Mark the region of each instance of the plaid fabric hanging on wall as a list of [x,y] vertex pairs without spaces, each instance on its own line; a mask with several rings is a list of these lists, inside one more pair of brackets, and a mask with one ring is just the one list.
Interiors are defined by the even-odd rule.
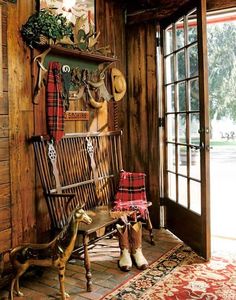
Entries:
[[62,95],[62,85],[61,76],[60,72],[61,68],[60,64],[57,62],[49,62],[48,68],[47,89],[47,100],[46,104],[47,108],[47,123],[49,135],[54,138],[56,142],[60,140],[64,134],[64,111]]
[[120,176],[118,190],[115,196],[113,211],[138,211],[144,219],[148,217],[148,206],[152,204],[147,201],[145,183],[145,179],[146,173],[136,173],[121,171]]

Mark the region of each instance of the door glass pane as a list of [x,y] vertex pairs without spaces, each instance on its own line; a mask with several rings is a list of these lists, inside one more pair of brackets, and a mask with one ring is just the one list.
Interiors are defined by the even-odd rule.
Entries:
[[186,143],[186,114],[179,114],[178,117],[178,138],[179,142],[184,143]]
[[166,99],[167,104],[166,106],[167,108],[167,112],[173,112],[175,111],[174,96],[174,85],[168,85],[166,88]]
[[188,44],[192,43],[193,42],[197,41],[197,24],[196,17],[196,13],[195,11],[190,14],[189,14],[187,18],[188,22]]
[[169,144],[167,145],[168,149],[168,167],[167,165],[168,170],[175,172],[176,170],[175,154],[175,145],[171,144]]
[[184,24],[183,19],[182,19],[177,22],[176,23],[176,49],[178,49],[184,47]]
[[167,115],[167,129],[168,127],[167,134],[167,141],[171,141],[171,142],[175,141],[175,115],[173,114],[169,114],[171,115]]
[[193,145],[199,146],[200,144],[199,123],[200,125],[199,113],[190,113],[190,144],[195,144]]
[[183,82],[178,84],[177,85],[178,101],[178,111],[186,111],[186,97],[185,82]]
[[165,83],[170,83],[174,81],[174,70],[173,59],[173,55],[171,55],[167,57],[165,61]]
[[201,187],[200,183],[192,180],[190,180],[190,209],[195,212],[199,214],[201,214]]
[[172,26],[169,26],[165,31],[165,53],[166,55],[172,52],[173,52],[173,41]]
[[187,175],[187,148],[188,147],[180,145],[182,146],[178,146],[178,173],[183,175]]
[[177,58],[177,80],[181,80],[185,79],[186,76],[185,71],[185,57],[184,50],[183,50],[179,52],[178,52],[176,56]]
[[190,81],[190,110],[199,110],[199,88],[198,79],[195,79]]
[[187,202],[188,204],[187,198],[188,200],[187,193],[187,179],[181,176],[178,176],[178,203],[184,206],[185,207],[187,207]]
[[171,173],[168,173],[168,196],[171,200],[176,201],[176,175]]
[[192,149],[191,148],[190,157],[190,177],[200,180],[200,150]]
[[198,74],[198,51],[197,44],[194,45],[189,48],[189,77],[197,76]]

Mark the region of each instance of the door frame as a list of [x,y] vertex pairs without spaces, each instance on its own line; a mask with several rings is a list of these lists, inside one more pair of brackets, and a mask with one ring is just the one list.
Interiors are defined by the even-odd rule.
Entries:
[[[189,209],[184,207],[167,197],[168,184],[167,173],[167,150],[166,137],[160,144],[166,145],[163,148],[164,170],[163,168],[164,176],[164,196],[161,203],[165,208],[165,221],[166,227],[182,240],[189,245],[202,256],[207,259],[209,259],[211,254],[210,243],[210,188],[209,159],[209,127],[208,104],[208,74],[207,51],[206,18],[206,0],[198,0],[196,4],[189,3],[184,6],[169,18],[160,23],[161,31],[161,41],[165,40],[164,39],[163,31],[170,25],[175,22],[194,8],[197,8],[198,40],[198,51],[199,55],[198,62],[199,81],[200,117],[200,144],[201,168],[201,214],[199,215]],[[165,112],[164,69],[164,58],[163,47],[162,49],[162,59],[163,73],[162,84],[163,88],[162,95],[162,115],[164,116]],[[167,124],[165,119],[165,130]]]

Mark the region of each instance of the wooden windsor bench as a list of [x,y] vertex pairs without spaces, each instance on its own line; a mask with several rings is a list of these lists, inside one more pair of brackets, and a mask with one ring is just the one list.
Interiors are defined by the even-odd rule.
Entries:
[[[84,253],[84,264],[86,272],[87,286],[87,291],[92,291],[92,285],[89,254],[88,247],[100,239],[112,234],[116,232],[115,225],[119,219],[111,216],[110,212],[116,191],[119,178],[119,174],[123,167],[121,145],[121,131],[113,131],[111,132],[66,134],[57,144],[53,144],[48,137],[38,136],[34,136],[30,139],[33,145],[40,178],[50,217],[52,230],[57,231],[65,226],[72,210],[79,206],[91,212],[90,216],[94,221],[89,225],[79,224],[78,234],[83,237],[82,246],[73,251],[75,252],[82,249]],[[151,223],[149,218],[149,228],[152,239]]]

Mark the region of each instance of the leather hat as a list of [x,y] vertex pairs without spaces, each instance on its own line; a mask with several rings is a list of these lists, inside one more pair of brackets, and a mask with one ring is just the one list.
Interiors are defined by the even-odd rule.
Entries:
[[115,101],[120,101],[124,96],[126,92],[127,87],[125,78],[124,76],[119,69],[115,68],[112,68],[111,71],[112,88],[113,96]]

